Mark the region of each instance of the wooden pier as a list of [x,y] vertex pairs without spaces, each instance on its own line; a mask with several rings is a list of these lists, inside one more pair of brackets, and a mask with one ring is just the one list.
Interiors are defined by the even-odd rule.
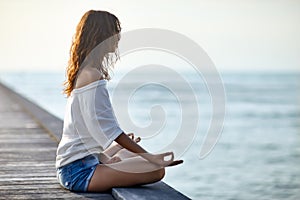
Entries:
[[78,193],[67,191],[60,186],[56,178],[55,163],[56,150],[61,134],[63,122],[59,119],[4,85],[0,83],[0,199],[73,199],[99,199],[104,200],[119,199],[141,200],[170,199],[190,199],[161,181],[157,183],[138,187],[124,188],[113,188],[110,193]]

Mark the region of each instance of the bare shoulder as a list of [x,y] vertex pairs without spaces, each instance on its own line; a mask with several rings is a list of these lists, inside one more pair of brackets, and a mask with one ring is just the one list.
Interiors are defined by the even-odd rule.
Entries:
[[82,70],[77,79],[75,88],[80,88],[85,86],[91,83],[101,79],[101,74],[97,69],[89,67],[87,67]]

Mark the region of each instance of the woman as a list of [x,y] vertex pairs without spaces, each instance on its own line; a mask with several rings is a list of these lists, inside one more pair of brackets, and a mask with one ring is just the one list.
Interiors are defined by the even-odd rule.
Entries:
[[[164,176],[165,172],[164,167],[176,165],[182,163],[182,161],[174,161],[174,156],[172,152],[157,154],[151,154],[138,145],[140,138],[134,138],[134,134],[125,134],[118,124],[111,106],[106,86],[107,80],[109,80],[109,70],[118,58],[117,51],[117,45],[120,38],[121,24],[115,15],[105,11],[98,11],[90,10],[83,16],[76,29],[71,48],[69,64],[67,68],[67,78],[64,91],[68,97],[64,122],[64,127],[61,141],[57,150],[56,165],[58,178],[61,185],[65,188],[74,191],[102,192],[110,189],[113,187],[123,187],[151,183],[161,180]],[[115,141],[116,145],[111,145]],[[166,156],[171,158],[166,160]]]

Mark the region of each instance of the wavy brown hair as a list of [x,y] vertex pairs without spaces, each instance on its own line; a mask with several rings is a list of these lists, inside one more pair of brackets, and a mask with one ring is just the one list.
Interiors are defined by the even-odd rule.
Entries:
[[[68,64],[66,71],[66,80],[64,83],[64,93],[69,97],[75,86],[76,81],[77,77],[84,66],[82,66],[86,58],[89,54],[95,47],[113,36],[117,36],[119,41],[119,34],[121,30],[120,23],[116,16],[106,11],[100,11],[90,10],[84,14],[76,28],[76,32],[73,38],[72,43],[70,50],[70,56]],[[119,57],[118,54],[117,48],[114,49],[114,54],[110,54],[109,51],[105,52],[101,52],[104,57],[99,60],[98,66],[94,66],[102,73],[102,78],[109,80],[110,78],[109,74],[109,70],[113,65]],[[117,46],[117,40],[116,42],[116,48]]]

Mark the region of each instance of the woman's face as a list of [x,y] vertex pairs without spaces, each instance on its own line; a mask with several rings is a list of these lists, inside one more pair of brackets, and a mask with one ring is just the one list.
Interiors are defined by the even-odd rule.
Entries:
[[110,50],[109,48],[109,52],[115,52],[116,48],[118,47],[118,43],[120,38],[120,34],[119,33],[114,35],[111,37],[112,42],[111,40],[111,45],[112,43]]

